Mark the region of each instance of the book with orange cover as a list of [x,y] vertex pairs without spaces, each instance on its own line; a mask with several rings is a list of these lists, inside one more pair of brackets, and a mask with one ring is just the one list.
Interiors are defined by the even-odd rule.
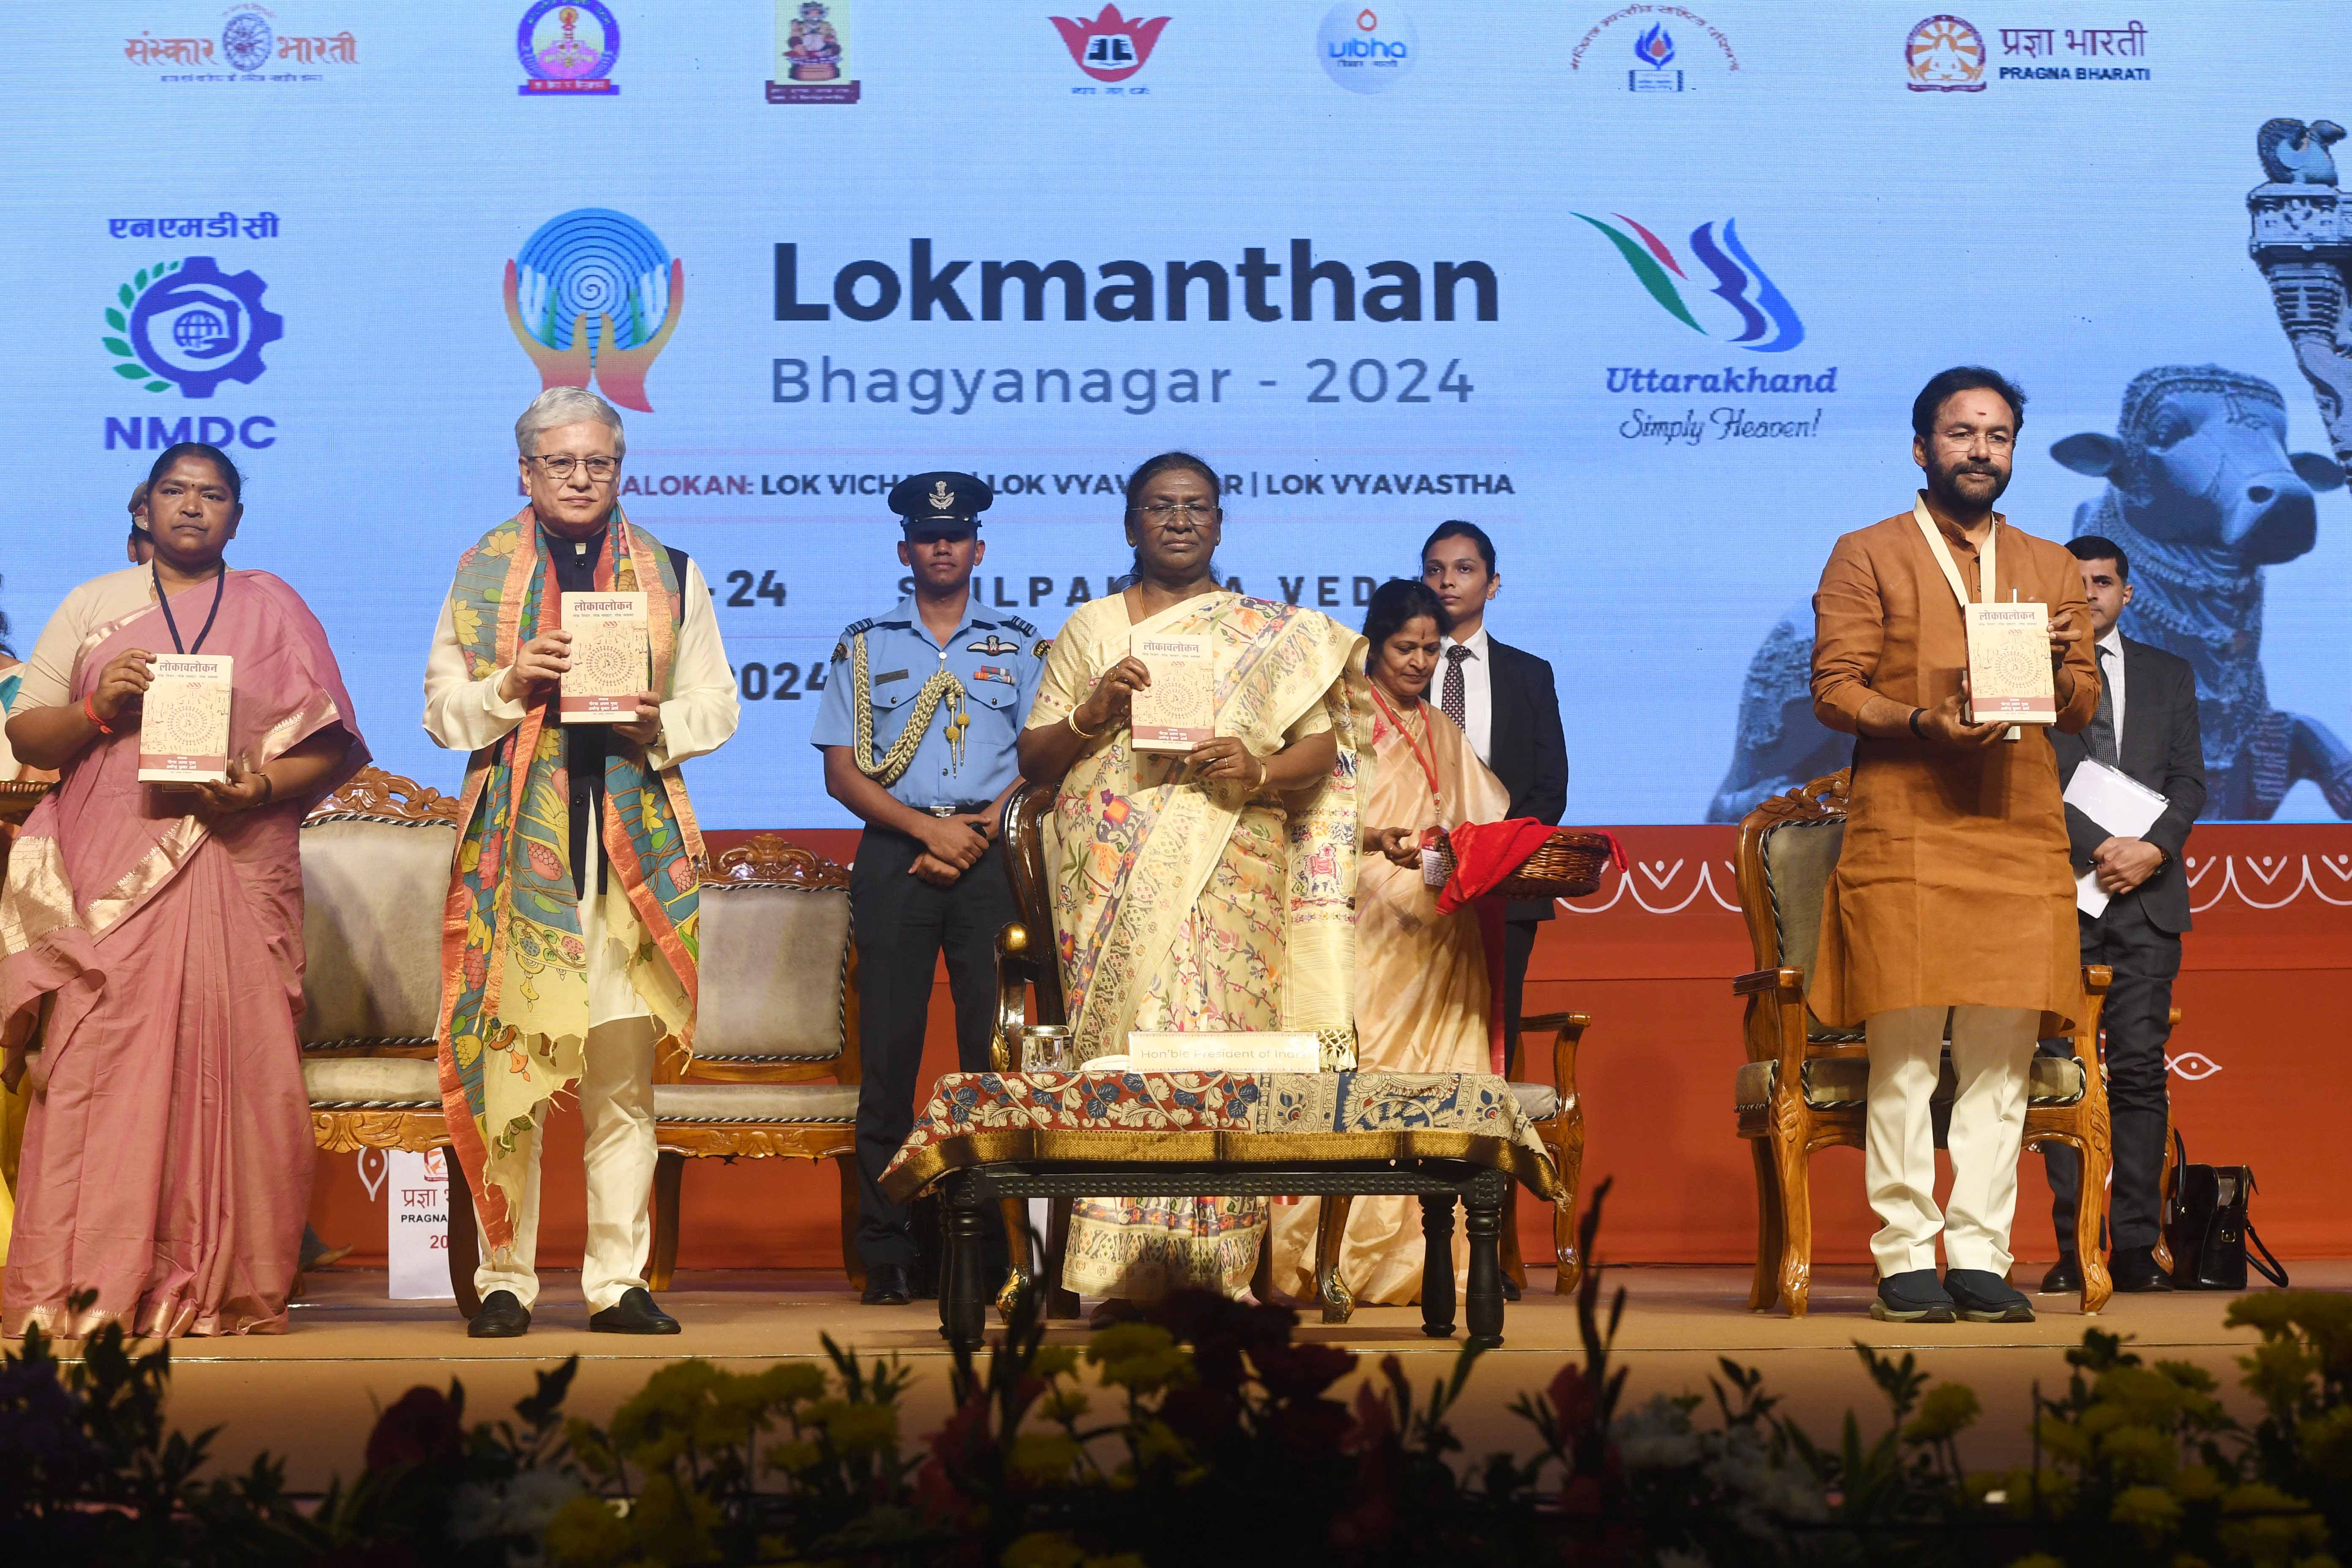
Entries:
[[646,595],[641,592],[562,593],[560,606],[562,626],[572,633],[569,667],[560,680],[559,718],[564,723],[629,723],[637,719],[636,696],[649,688],[650,675]]
[[225,782],[227,777],[234,658],[226,655],[160,655],[150,667],[151,683],[142,700],[138,780],[176,785]]
[[1969,604],[1965,606],[1969,681],[1968,707],[1969,723],[2051,724],[2056,718],[2053,674],[2050,656],[2048,607],[2042,603]]
[[1150,684],[1133,694],[1130,720],[1131,744],[1139,752],[1184,753],[1213,737],[1215,721],[1214,666],[1207,637],[1196,635],[1139,634],[1131,638],[1131,652],[1150,672]]

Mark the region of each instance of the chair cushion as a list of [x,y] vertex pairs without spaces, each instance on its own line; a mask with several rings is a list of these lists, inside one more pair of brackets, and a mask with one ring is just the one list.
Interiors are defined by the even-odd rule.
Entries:
[[1526,1117],[1532,1121],[1546,1121],[1555,1114],[1559,1107],[1555,1086],[1546,1083],[1512,1082],[1509,1086]]
[[[1822,1058],[1806,1061],[1803,1066],[1804,1099],[1814,1109],[1862,1105],[1867,1098],[1868,1061],[1854,1058]],[[2068,1105],[2081,1100],[2087,1088],[2083,1066],[2075,1058],[2036,1055],[2031,1063],[2028,1103],[2045,1106]],[[1777,1087],[1779,1062],[1767,1060],[1743,1063],[1735,1073],[1735,1110],[1764,1108]],[[1949,1104],[1957,1090],[1948,1056],[1943,1063],[1932,1102]]]
[[360,1040],[430,1040],[436,1036],[441,994],[440,953],[442,912],[457,832],[443,821],[406,824],[371,820],[324,820],[301,828],[300,849],[304,887],[305,1011],[299,1037],[306,1045]]
[[699,1007],[695,1045],[697,1056],[734,1060],[832,1060],[844,1049],[844,986],[850,921],[848,891],[836,888],[805,889],[782,883],[704,883],[700,900]]
[[310,1100],[315,1109],[409,1108],[441,1110],[443,1105],[436,1062],[427,1059],[312,1056],[303,1062],[303,1078]]
[[657,1084],[654,1086],[656,1121],[674,1123],[712,1123],[761,1121],[848,1123],[855,1122],[859,1091],[857,1085],[815,1084]]

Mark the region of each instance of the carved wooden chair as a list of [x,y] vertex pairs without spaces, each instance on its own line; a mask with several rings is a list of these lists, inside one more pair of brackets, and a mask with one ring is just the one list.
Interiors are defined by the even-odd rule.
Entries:
[[659,1151],[654,1190],[654,1243],[648,1281],[656,1291],[669,1287],[678,1251],[680,1193],[686,1160],[784,1157],[836,1163],[843,1260],[851,1283],[863,1287],[863,1270],[854,1246],[858,1207],[856,1121],[860,1069],[847,870],[774,834],[764,833],[722,853],[702,879],[699,1001],[694,1058],[666,1049],[656,1072],[655,1111]]
[[[1808,1162],[1815,1149],[1835,1145],[1864,1147],[1868,1064],[1863,1030],[1828,1028],[1813,1016],[1805,999],[1825,891],[1840,854],[1847,812],[1848,771],[1841,771],[1763,802],[1741,822],[1735,876],[1758,967],[1732,982],[1735,994],[1748,998],[1744,1033],[1748,1060],[1736,1073],[1734,1100],[1739,1135],[1751,1141],[1759,1203],[1759,1250],[1748,1305],[1755,1311],[1780,1303],[1791,1317],[1806,1314],[1812,1247]],[[2036,1054],[2032,1062],[2022,1147],[2054,1142],[2074,1146],[2083,1161],[2077,1247],[2084,1272],[2083,1310],[2097,1312],[2112,1294],[2111,1280],[2098,1246],[2110,1156],[2109,1116],[2102,1073],[2085,1073],[2083,1063],[2098,1061],[2099,1016],[2111,972],[2105,966],[2086,966],[2073,1057]],[[1948,1058],[1933,1103],[1940,1145],[1955,1088]]]
[[[299,1035],[317,1147],[325,1153],[370,1149],[428,1152],[450,1146],[435,1054],[441,994],[441,934],[448,875],[459,832],[457,799],[370,766],[310,812],[299,834],[304,887],[305,1009]],[[450,1279],[460,1310],[469,1319],[479,1307],[473,1284],[478,1258],[476,1215],[464,1173],[455,1158],[445,1153],[449,1179],[447,1240]]]
[[[1005,863],[1020,919],[1003,928],[998,939],[999,1006],[991,1059],[998,1071],[1009,1070],[1024,1024],[1066,1024],[1066,1005],[1060,983],[1045,861],[1043,826],[1053,806],[1055,792],[1024,783],[1006,803],[1003,830]],[[1552,1081],[1510,1085],[1554,1162],[1566,1192],[1555,1213],[1555,1287],[1562,1296],[1575,1291],[1584,1265],[1575,1247],[1575,1205],[1585,1139],[1584,1118],[1574,1076],[1579,1042],[1591,1019],[1579,1012],[1523,1017],[1521,1031],[1549,1029],[1554,1033]],[[1354,1305],[1336,1269],[1349,1205],[1348,1198],[1325,1197],[1318,1234],[1317,1279],[1326,1321],[1346,1321]],[[1013,1289],[1033,1266],[1045,1270],[1048,1317],[1076,1317],[1079,1299],[1059,1284],[1067,1236],[1068,1205],[1053,1204],[1043,1260],[1026,1260],[1026,1247],[1015,1245]],[[1524,1290],[1528,1277],[1517,1238],[1515,1186],[1503,1232],[1503,1264],[1513,1287]],[[1028,1235],[1025,1205],[1006,1205],[1007,1234],[1017,1238]],[[1262,1252],[1259,1285],[1263,1285],[1267,1258]]]

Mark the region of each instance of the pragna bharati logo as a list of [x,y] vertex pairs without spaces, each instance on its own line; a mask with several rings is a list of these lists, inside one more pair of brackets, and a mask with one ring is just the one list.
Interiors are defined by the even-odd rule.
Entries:
[[1142,69],[1171,17],[1145,18],[1123,16],[1115,4],[1109,4],[1092,20],[1057,16],[1050,18],[1075,62],[1088,77],[1104,83],[1122,82]]
[[[1756,353],[1780,353],[1794,349],[1804,341],[1804,324],[1790,302],[1749,253],[1737,234],[1736,220],[1725,219],[1718,239],[1713,221],[1693,229],[1688,243],[1694,257],[1717,279],[1712,291],[1739,314],[1739,331],[1726,341]],[[1676,281],[1693,282],[1670,247],[1653,231],[1619,213],[1614,225],[1579,212],[1576,216],[1608,237],[1653,299],[1670,314],[1704,336],[1716,336],[1695,315]]]
[[1916,25],[1905,41],[1905,58],[1908,89],[1914,91],[1971,92],[1983,90],[1988,51],[1981,35],[1968,20],[1948,14],[1927,17]]
[[682,310],[683,266],[642,221],[611,209],[585,208],[562,214],[540,226],[505,267],[504,294],[510,329],[541,374],[542,390],[559,385],[588,387],[593,378],[607,399],[624,407],[652,412],[645,389],[646,376],[677,327]]
[[226,276],[212,257],[194,257],[144,268],[116,290],[115,302],[105,309],[102,344],[115,358],[114,374],[156,394],[176,385],[184,397],[209,398],[224,379],[250,384],[267,369],[259,351],[283,335],[283,320],[260,304],[267,284],[253,270]]

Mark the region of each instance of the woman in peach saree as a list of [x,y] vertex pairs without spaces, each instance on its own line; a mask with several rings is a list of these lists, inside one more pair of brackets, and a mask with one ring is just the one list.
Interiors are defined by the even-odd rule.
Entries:
[[[1397,579],[1375,591],[1365,622],[1373,702],[1371,780],[1361,799],[1366,848],[1359,871],[1354,1012],[1359,1070],[1424,1074],[1488,1072],[1496,1033],[1490,962],[1475,906],[1443,914],[1422,875],[1418,849],[1423,829],[1503,819],[1508,794],[1447,716],[1423,699],[1439,656],[1441,608],[1433,592],[1417,581]],[[1419,1201],[1409,1197],[1359,1197],[1352,1203],[1339,1268],[1360,1304],[1412,1304],[1419,1300],[1423,1254]],[[1273,1206],[1273,1284],[1286,1298],[1311,1301],[1320,1199]],[[1456,1289],[1466,1288],[1467,1238],[1456,1230]]]
[[[302,888],[297,833],[307,808],[368,760],[334,659],[320,625],[290,586],[267,573],[228,570],[221,555],[241,516],[241,478],[224,453],[186,442],[163,452],[152,474],[153,563],[86,583],[68,595],[37,644],[7,730],[20,759],[61,772],[15,844],[0,909],[0,1080],[31,1087],[0,1328],[79,1339],[110,1321],[140,1336],[282,1331],[316,1163],[295,1024],[301,1005]],[[141,703],[158,649],[232,658],[227,780],[170,789],[141,781]]]
[[[1197,458],[1171,453],[1145,463],[1128,483],[1127,532],[1139,565],[1134,585],[1075,612],[1055,639],[1019,748],[1024,777],[1059,788],[1045,846],[1055,940],[1078,1060],[1125,1052],[1128,1031],[1344,1030],[1350,1026],[1358,744],[1368,719],[1360,637],[1315,611],[1251,598],[1221,588],[1211,563],[1223,522],[1217,475]],[[1185,1286],[1245,1295],[1265,1228],[1264,1204],[1252,1198],[1107,1198],[1080,1201],[1071,1226],[1063,1284],[1085,1296],[1141,1301]],[[1163,633],[1207,638],[1217,686],[1215,735],[1185,756],[1136,752],[1128,726],[1132,695],[1150,676],[1129,650],[1133,637]]]

